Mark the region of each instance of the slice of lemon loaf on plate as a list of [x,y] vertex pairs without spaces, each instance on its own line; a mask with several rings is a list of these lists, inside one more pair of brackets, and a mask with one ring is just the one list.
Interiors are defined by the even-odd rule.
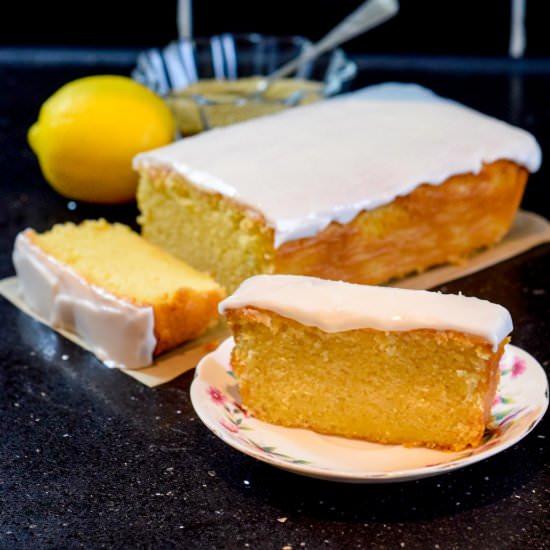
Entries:
[[255,417],[279,425],[307,428],[323,433],[380,442],[456,450],[479,444],[486,428],[499,379],[499,362],[512,327],[511,317],[504,307],[476,298],[432,292],[369,286],[290,275],[259,275],[249,279],[219,305],[232,328],[235,344],[230,363],[239,380],[243,405]]
[[218,318],[217,305],[224,295],[217,283],[206,274],[197,271],[165,251],[146,241],[128,227],[120,224],[110,224],[104,220],[88,220],[78,225],[68,223],[56,225],[50,230],[40,234],[29,228],[17,236],[13,256],[14,263],[24,299],[51,326],[66,329],[77,334],[90,346],[98,357],[110,366],[137,368],[151,365],[153,357],[203,333]]

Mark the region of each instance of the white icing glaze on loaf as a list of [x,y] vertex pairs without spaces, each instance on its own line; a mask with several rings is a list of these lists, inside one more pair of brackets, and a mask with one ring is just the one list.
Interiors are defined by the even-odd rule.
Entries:
[[151,364],[156,343],[154,332],[154,315],[151,307],[140,307],[118,298],[88,282],[68,266],[47,254],[23,232],[17,236],[13,254],[13,260],[24,299],[50,326],[69,330],[82,338],[98,358],[110,367],[140,368]]
[[439,184],[455,174],[479,173],[483,164],[505,159],[518,163],[532,172],[538,170],[541,160],[540,148],[532,135],[525,131],[450,101],[390,101],[348,98],[319,103],[209,131],[139,155],[134,160],[134,166],[142,171],[157,166],[168,167],[202,189],[223,194],[262,214],[275,230],[275,247],[295,239],[316,235],[333,221],[348,223],[359,213],[392,202],[396,196],[408,194],[422,183]]
[[293,275],[258,275],[248,279],[230,296],[219,304],[220,313],[249,306],[271,311],[307,326],[314,326],[326,332],[337,332],[365,328],[388,331],[404,331],[418,329],[451,330],[481,337],[492,344],[494,352],[513,328],[510,314],[504,307],[478,298],[434,292],[364,285]]

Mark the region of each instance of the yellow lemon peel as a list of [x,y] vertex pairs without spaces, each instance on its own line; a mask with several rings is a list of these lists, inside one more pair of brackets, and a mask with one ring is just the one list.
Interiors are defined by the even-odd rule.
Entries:
[[37,122],[29,129],[28,138],[29,144],[36,155],[45,178],[55,190],[65,197],[86,202],[112,204],[132,201],[135,197],[138,175],[132,168],[132,159],[137,153],[165,145],[174,139],[175,130],[174,121],[170,110],[161,98],[142,85],[127,77],[111,75],[101,75],[78,79],[63,86],[43,103]]

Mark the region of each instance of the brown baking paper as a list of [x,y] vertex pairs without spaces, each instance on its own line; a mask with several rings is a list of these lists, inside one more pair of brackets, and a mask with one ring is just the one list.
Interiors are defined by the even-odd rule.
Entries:
[[[522,253],[540,244],[550,241],[550,222],[538,215],[524,211],[519,211],[512,227],[500,244],[478,253],[459,265],[437,267],[418,275],[408,277],[395,282],[390,286],[415,289],[428,289],[476,272]],[[221,322],[209,330],[201,337],[157,358],[152,366],[139,369],[118,369],[149,387],[154,387],[172,380],[189,370],[193,369],[201,358],[211,351],[229,335],[229,329]],[[0,294],[21,310],[46,325],[48,323],[31,310],[20,296],[16,277],[11,277],[0,281]],[[86,343],[73,333],[55,328],[57,332],[85,349],[90,350]]]

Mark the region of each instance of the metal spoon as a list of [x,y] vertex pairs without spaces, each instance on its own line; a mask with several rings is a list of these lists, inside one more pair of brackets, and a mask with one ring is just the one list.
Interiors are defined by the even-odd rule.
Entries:
[[264,78],[258,84],[254,96],[262,95],[273,81],[284,77],[293,72],[304,63],[309,62],[327,51],[332,49],[356,36],[365,32],[379,25],[394,16],[399,10],[398,0],[367,0],[319,41],[304,51],[297,57],[288,62],[272,73]]

